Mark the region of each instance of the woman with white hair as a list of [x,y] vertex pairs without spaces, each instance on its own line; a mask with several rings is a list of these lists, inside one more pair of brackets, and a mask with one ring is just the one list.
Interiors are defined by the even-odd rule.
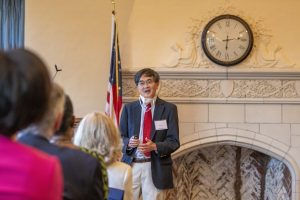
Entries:
[[104,157],[107,166],[109,189],[109,198],[119,194],[123,200],[132,200],[132,171],[130,166],[120,161],[122,154],[122,142],[119,131],[114,124],[112,120],[103,113],[94,112],[85,116],[81,121],[77,129],[74,139],[74,144],[81,147],[97,152]]

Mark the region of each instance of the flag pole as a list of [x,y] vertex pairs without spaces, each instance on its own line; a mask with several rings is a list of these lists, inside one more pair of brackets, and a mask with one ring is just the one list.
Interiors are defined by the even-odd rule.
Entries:
[[[116,6],[115,0],[111,0],[113,9],[112,14],[114,15],[115,21],[114,19],[115,23],[115,30],[116,28],[115,32],[117,33],[115,36],[115,45],[116,43],[115,48],[116,48],[115,51],[116,52],[119,52],[118,35],[117,21],[115,8],[116,8],[115,4]],[[117,97],[119,97],[119,75],[118,77],[119,73],[119,60],[118,58],[119,54],[117,53],[115,55],[116,59],[115,57],[117,67],[116,68],[116,83],[117,87],[116,89]]]
[[111,0],[112,6],[112,40],[111,56],[110,71],[109,82],[108,86],[107,99],[105,111],[107,115],[111,117],[114,121],[117,126],[119,125],[119,119],[120,113],[122,106],[122,78],[121,61],[119,49],[118,31],[117,28],[117,20],[115,10],[116,12],[116,4],[115,0]]
[[115,3],[116,5],[115,0],[111,0],[112,5],[112,9],[114,11],[112,11],[114,15],[115,13],[114,14],[115,11]]

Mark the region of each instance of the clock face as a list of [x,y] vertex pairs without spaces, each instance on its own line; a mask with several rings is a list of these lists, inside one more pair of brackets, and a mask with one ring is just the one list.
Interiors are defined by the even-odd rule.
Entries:
[[208,58],[212,61],[220,65],[226,66],[230,66],[235,65],[239,63],[245,59],[249,54],[252,48],[253,44],[253,35],[251,30],[249,26],[245,21],[238,17],[233,15],[221,15],[211,20],[205,27],[202,34],[201,41],[203,49]]

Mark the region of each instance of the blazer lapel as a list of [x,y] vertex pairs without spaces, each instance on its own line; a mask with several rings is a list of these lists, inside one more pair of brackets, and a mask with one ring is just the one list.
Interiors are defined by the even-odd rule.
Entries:
[[156,132],[155,129],[155,124],[154,122],[158,120],[161,120],[162,114],[165,108],[164,105],[163,101],[161,99],[157,98],[156,100],[154,113],[152,125],[151,136],[151,138],[152,140]]
[[132,134],[139,136],[140,130],[141,114],[141,106],[139,101],[138,101],[134,104],[133,108],[133,112],[134,116],[130,116],[134,119],[134,133]]

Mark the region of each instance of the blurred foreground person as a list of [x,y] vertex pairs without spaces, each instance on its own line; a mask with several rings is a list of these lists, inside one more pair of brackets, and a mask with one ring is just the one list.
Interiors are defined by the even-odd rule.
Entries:
[[[71,148],[80,150],[80,147],[77,146],[72,143],[72,141],[74,134],[74,128],[75,118],[74,114],[72,101],[68,95],[65,95],[66,99],[65,97],[64,112],[62,122],[59,129],[55,132],[54,136],[51,139],[51,143],[53,143],[59,146]],[[100,162],[102,173],[102,178],[101,183],[102,181],[103,187],[104,199],[108,199],[108,180],[107,176],[106,165],[102,156],[100,155],[94,155]],[[88,152],[84,151],[87,153],[92,154],[91,152]]]
[[79,146],[92,150],[97,152],[104,157],[106,162],[107,166],[109,189],[109,198],[113,199],[117,199],[132,200],[132,171],[130,166],[124,163],[120,162],[122,155],[122,141],[118,130],[111,119],[104,114],[98,112],[94,112],[87,115],[82,119],[76,132],[74,139],[74,143]]
[[64,178],[64,192],[63,196],[65,200],[99,200],[103,199],[102,181],[101,167],[97,160],[91,156],[79,150],[64,147],[60,147],[49,142],[54,133],[60,126],[63,114],[64,106],[65,94],[62,88],[55,83],[51,93],[49,110],[41,122],[33,124],[22,132],[19,141],[25,144],[32,146],[49,154],[57,156],[60,160],[62,165]]
[[60,163],[57,158],[41,152],[25,145],[14,142],[12,139],[18,131],[26,127],[32,123],[39,123],[39,121],[45,114],[48,108],[49,98],[51,90],[51,82],[48,71],[45,65],[39,57],[33,53],[27,50],[19,49],[0,54],[0,200],[58,200],[62,198],[62,191],[63,187]]

